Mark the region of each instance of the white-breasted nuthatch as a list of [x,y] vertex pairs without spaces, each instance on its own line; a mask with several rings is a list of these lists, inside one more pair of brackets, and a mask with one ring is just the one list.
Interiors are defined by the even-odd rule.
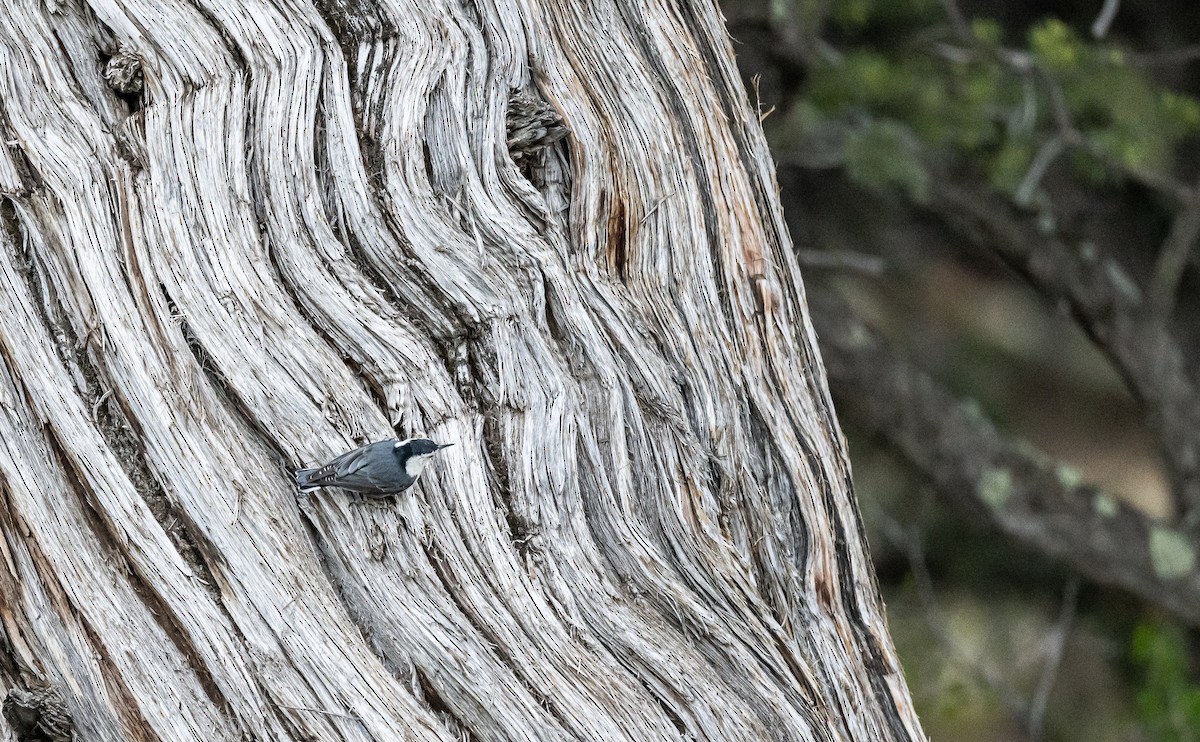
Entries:
[[454,444],[438,444],[429,439],[418,438],[402,440],[385,440],[363,446],[341,455],[318,468],[303,469],[296,472],[296,484],[301,493],[328,486],[337,487],[368,495],[382,496],[400,493],[414,484],[436,452]]

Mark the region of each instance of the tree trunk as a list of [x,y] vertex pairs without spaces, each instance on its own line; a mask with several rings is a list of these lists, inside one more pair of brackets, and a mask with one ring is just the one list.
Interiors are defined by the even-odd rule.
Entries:
[[[715,3],[703,0],[320,0],[11,0],[0,12],[0,188],[5,193],[0,249],[0,536],[6,732],[23,739],[139,740],[658,739],[904,739],[922,737],[887,630],[851,490],[845,447],[832,410],[760,126],[745,97]],[[295,498],[288,471],[373,440],[418,433],[455,444],[411,492],[378,503],[336,490]]]

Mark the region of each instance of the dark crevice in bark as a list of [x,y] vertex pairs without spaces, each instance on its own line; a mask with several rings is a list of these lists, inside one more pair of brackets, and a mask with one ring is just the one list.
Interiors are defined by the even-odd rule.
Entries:
[[450,705],[441,697],[436,688],[424,671],[414,665],[412,671],[420,691],[419,696],[431,710],[446,726],[454,738],[463,742],[477,742],[477,738],[471,732],[468,725],[455,715]]
[[[9,632],[10,625],[8,621],[0,621],[0,687],[10,687],[25,683],[25,679],[32,671],[24,661],[18,656],[13,640]],[[0,594],[5,595],[6,608],[10,614],[15,614],[14,606],[15,598],[15,586],[10,580],[8,574],[0,574]],[[0,477],[0,503],[5,502],[8,496],[4,489],[4,482]],[[0,541],[4,535],[0,532]],[[3,571],[8,572],[6,567]]]
[[558,350],[566,356],[571,343],[571,339],[567,332],[567,328],[560,319],[556,304],[555,290],[543,270],[542,276],[544,303],[544,319],[547,330],[558,346]]
[[[809,682],[804,671],[805,667],[815,664],[814,659],[819,655],[810,635],[805,635],[797,639],[787,635],[785,628],[779,627],[771,630],[771,638],[780,655],[786,663],[797,686],[801,689],[802,701],[796,708],[805,719],[811,729],[824,734],[823,739],[833,741],[835,737],[832,730],[828,728],[829,709],[823,689],[832,688],[830,674],[823,668],[818,668],[817,672],[821,674],[822,686],[818,687]],[[808,654],[802,656],[797,652],[801,648],[791,646],[789,640],[804,642]],[[816,620],[810,613],[804,611],[805,619]]]
[[455,604],[459,612],[485,641],[500,663],[508,668],[512,675],[526,692],[537,701],[540,707],[560,724],[562,728],[578,737],[583,736],[558,709],[552,698],[548,697],[532,684],[523,671],[523,666],[505,649],[499,637],[488,627],[478,620],[477,616],[460,600],[455,589],[456,582],[453,576],[443,568],[441,554],[434,543],[428,541],[422,543],[428,561],[442,586],[444,592]]
[[[45,182],[18,140],[11,145],[6,142],[2,143],[10,157],[22,184],[19,192],[0,194],[0,224],[6,225],[15,220],[12,198],[27,199],[31,194],[44,190]],[[0,133],[6,138],[14,130],[9,120],[4,100],[0,98]],[[5,226],[12,234],[13,228]]]
[[319,336],[324,343],[335,350],[340,359],[360,382],[376,407],[389,420],[394,432],[398,433],[390,417],[386,399],[387,392],[380,385],[375,375],[367,372],[357,359],[349,355],[321,324],[300,297],[298,292],[303,289],[286,279],[281,267],[281,261],[274,243],[264,233],[263,238],[266,242],[269,261],[276,283],[289,298],[295,315],[303,319],[310,329]]
[[531,543],[540,533],[539,525],[525,517],[513,503],[507,459],[504,454],[503,435],[500,424],[496,420],[496,415],[500,414],[500,410],[494,407],[484,414],[483,425],[484,453],[487,459],[488,470],[495,479],[496,486],[490,489],[496,494],[496,505],[502,511],[508,526],[510,542],[526,565],[531,564],[532,551],[536,547]]
[[398,31],[388,17],[380,11],[377,4],[363,0],[314,0],[315,9],[337,41],[347,59],[351,57],[358,44],[370,40],[394,36]]
[[[361,276],[369,282],[387,302],[389,307],[419,332],[433,338],[432,329],[441,326],[439,318],[433,314],[434,304],[421,304],[436,294],[429,293],[424,296],[405,297],[397,293],[393,286],[376,267],[368,256],[359,239],[353,230],[347,230],[342,243],[347,249],[347,256]],[[464,315],[451,318],[452,323],[464,328],[469,323]],[[423,283],[424,276],[413,275],[417,283]],[[446,306],[453,310],[457,309],[447,303]],[[427,307],[432,311],[424,311],[421,307]],[[422,285],[422,290],[428,287]]]
[[650,697],[654,699],[666,718],[671,722],[679,734],[682,740],[697,739],[696,730],[684,720],[674,708],[656,691],[646,682],[640,678],[640,673],[636,672],[632,673],[639,678],[640,684]]
[[[54,612],[61,616],[70,616],[82,632],[87,644],[95,654],[95,659],[100,669],[100,675],[112,701],[110,708],[122,722],[131,742],[154,742],[158,739],[141,713],[134,696],[122,680],[116,666],[97,632],[89,625],[84,614],[71,603],[50,562],[38,547],[37,539],[25,538],[21,542],[38,581],[44,589],[48,598],[53,604]],[[10,503],[4,502],[5,521],[22,532],[28,532],[28,526],[11,520],[14,514]],[[71,667],[55,667],[65,673],[70,672]]]
[[88,521],[92,532],[107,551],[106,562],[117,561],[124,567],[121,571],[129,575],[129,584],[164,633],[185,659],[208,697],[227,717],[232,715],[231,707],[216,683],[196,648],[181,627],[174,613],[147,581],[145,577],[121,546],[120,527],[112,521],[95,501],[95,496],[84,483],[65,451],[64,443],[52,429],[47,437],[55,458],[64,472],[74,496],[80,503],[80,510]]
[[[699,183],[719,183],[721,178],[705,178],[706,171],[701,153],[701,138],[695,128],[691,109],[675,86],[667,82],[660,88],[670,107],[671,121],[680,124],[685,150],[683,155],[690,164]],[[666,81],[674,80],[675,76],[666,66],[654,46],[654,42],[647,32],[648,24],[640,15],[641,9],[634,6],[631,0],[615,0],[631,37],[635,42],[640,59],[654,74],[655,79]],[[718,247],[721,237],[716,215],[718,208],[708,188],[700,186],[691,193],[700,199],[700,212],[704,221],[706,240],[712,268],[711,276],[716,286],[720,304],[728,305],[731,293],[720,267],[722,263]],[[732,322],[728,315],[722,315],[726,323]],[[733,332],[730,326],[727,331]]]
[[40,274],[44,267],[38,265],[22,227],[9,202],[0,206],[0,220],[13,242],[22,252],[13,266],[26,280],[31,296],[42,300],[32,302],[40,313],[42,322],[56,342],[53,347],[61,362],[75,380],[78,394],[93,405],[96,428],[109,449],[189,568],[201,575],[210,595],[219,600],[216,582],[204,559],[195,532],[190,530],[182,513],[172,502],[147,466],[145,451],[131,422],[131,418],[104,383],[102,375],[90,356],[92,337],[78,338],[58,301]]
[[[348,249],[350,237],[343,221],[344,216],[338,205],[338,195],[337,190],[338,174],[333,163],[330,151],[329,134],[330,126],[326,112],[330,73],[325,69],[322,84],[323,92],[316,97],[313,124],[315,129],[313,149],[314,178],[317,183],[321,206],[321,213],[328,217],[326,222],[335,241]],[[255,208],[259,226],[264,223],[265,214],[260,214],[260,205],[256,203]],[[252,136],[251,123],[247,121],[247,139]],[[260,226],[260,233],[265,233]],[[248,166],[254,165],[251,161]]]
[[[569,130],[559,113],[545,100],[540,91],[535,88],[529,91],[516,89],[510,93],[506,118],[506,143],[510,157],[523,176],[542,193],[547,185],[544,175],[548,160],[553,154],[552,149],[557,147],[569,159],[569,148],[565,146]],[[485,35],[485,43],[491,40]]]
[[[785,509],[785,516],[791,532],[791,542],[782,545],[791,550],[792,564],[797,574],[802,575],[807,571],[812,536],[809,524],[805,522],[797,486],[792,474],[784,464],[769,426],[756,405],[747,399],[748,437],[761,466],[761,471],[768,476],[773,472],[778,472],[782,482],[787,484],[782,500],[775,503],[776,508]],[[788,625],[787,606],[775,606],[778,612],[776,617],[782,625]],[[754,563],[764,577],[772,571],[756,557]]]
[[497,508],[502,511],[509,529],[509,538],[514,548],[525,564],[530,564],[535,538],[541,533],[538,523],[525,516],[514,502],[508,461],[505,454],[503,429],[500,421],[502,416],[521,411],[508,409],[491,397],[487,390],[499,388],[498,373],[495,368],[496,356],[485,337],[473,336],[458,344],[438,343],[437,348],[448,373],[455,382],[461,398],[482,418],[483,448],[489,472],[494,478],[495,486],[490,488]]
[[141,111],[147,104],[141,61],[132,51],[120,45],[115,49],[99,51],[98,59],[103,69],[103,78],[115,97],[125,105],[127,117]]
[[[381,221],[395,248],[393,255],[416,290],[416,295],[406,296],[399,293],[393,281],[388,280],[370,256],[353,228],[334,230],[346,250],[346,257],[363,277],[388,301],[389,306],[414,327],[430,337],[444,336],[448,326],[451,334],[462,334],[472,322],[456,303],[443,300],[441,291],[418,260],[406,254],[407,239],[381,202],[379,194],[386,192],[385,160],[376,133],[375,123],[365,118],[363,90],[357,88],[352,78],[350,88],[356,134],[369,188],[370,208],[381,215]],[[317,178],[336,201],[334,182],[335,172],[328,156],[326,139],[317,145]],[[253,191],[264,194],[262,199],[254,199],[260,225],[265,224],[265,206],[270,200],[270,182],[262,182],[252,158],[249,167]],[[375,54],[387,52],[371,47],[366,52],[356,49],[346,57],[351,71],[359,53]],[[325,129],[325,96],[332,93],[324,91],[318,103],[318,125]],[[330,202],[326,207],[327,213],[338,215],[337,225],[343,222],[343,208]]]
[[19,742],[73,742],[76,738],[72,715],[61,695],[53,686],[43,684],[41,687],[28,689],[17,687],[10,688],[3,699],[3,715]]
[[460,396],[476,413],[484,414],[488,411],[498,412],[498,403],[491,391],[499,388],[500,377],[496,365],[496,352],[490,345],[493,341],[487,325],[465,325],[459,335],[433,339],[435,347]]
[[[437,184],[436,174],[433,165],[433,157],[427,139],[422,145],[422,152],[425,175],[428,182],[432,185]],[[430,94],[431,98],[438,93],[436,87]],[[436,194],[440,196],[444,198],[444,194]],[[437,191],[436,186],[433,190]],[[427,119],[427,126],[429,125]]]
[[615,192],[611,194],[611,208],[607,224],[607,252],[612,269],[623,284],[628,282],[628,247],[629,237],[625,204],[619,193]]
[[189,10],[200,15],[221,38],[225,46],[225,50],[232,58],[234,67],[244,74],[249,72],[250,66],[242,51],[241,45],[212,11],[202,3],[194,3],[189,6]]

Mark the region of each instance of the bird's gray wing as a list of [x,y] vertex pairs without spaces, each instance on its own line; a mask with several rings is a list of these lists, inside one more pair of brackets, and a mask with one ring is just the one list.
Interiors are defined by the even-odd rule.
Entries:
[[323,486],[337,486],[338,481],[365,466],[364,456],[363,455],[370,446],[363,446],[338,456],[318,468],[311,477],[311,483]]
[[368,454],[374,451],[379,444],[371,444],[351,451],[338,457],[330,462],[339,477],[351,476],[366,467],[370,458]]
[[335,486],[367,493],[390,493],[396,491],[397,485],[394,475],[398,469],[390,450],[394,445],[394,441],[381,441],[351,451],[334,459],[319,470],[313,481],[324,486]]

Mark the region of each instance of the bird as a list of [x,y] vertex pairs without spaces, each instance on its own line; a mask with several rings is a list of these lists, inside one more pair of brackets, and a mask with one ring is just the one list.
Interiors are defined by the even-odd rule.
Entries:
[[339,456],[319,467],[298,470],[295,474],[296,486],[300,492],[309,492],[324,487],[337,487],[366,495],[381,496],[397,494],[412,487],[437,452],[455,444],[439,444],[427,438],[412,438],[403,440],[385,440],[362,446]]

